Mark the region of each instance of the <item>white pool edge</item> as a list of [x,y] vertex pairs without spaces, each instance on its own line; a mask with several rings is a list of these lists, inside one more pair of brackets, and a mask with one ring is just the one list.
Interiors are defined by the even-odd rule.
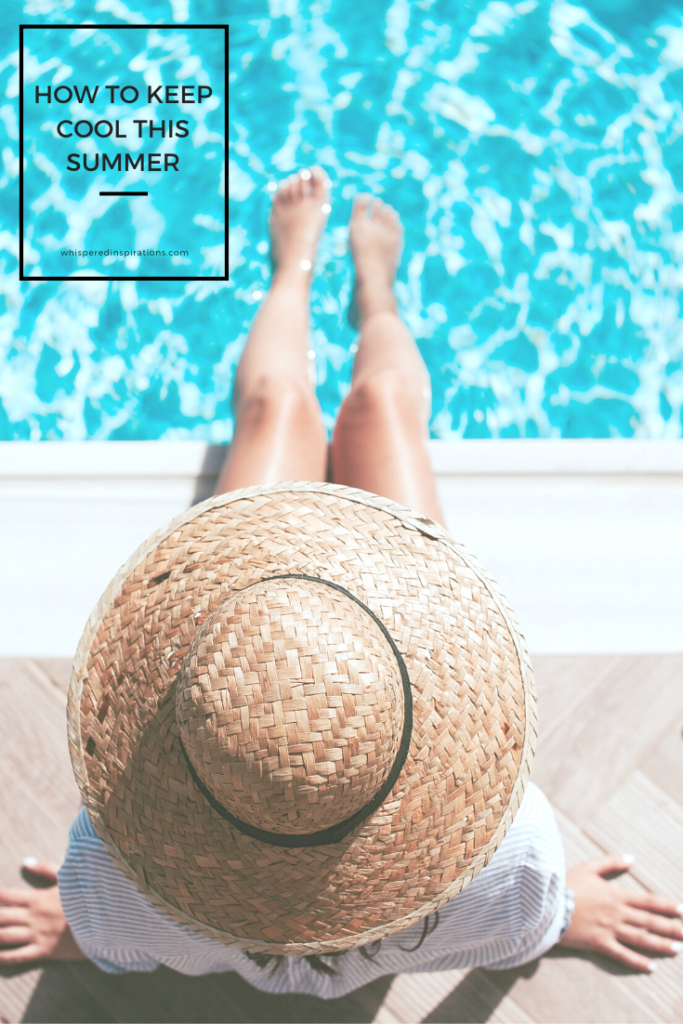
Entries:
[[[611,475],[624,473],[642,475],[683,473],[683,440],[577,439],[533,439],[431,440],[428,445],[435,473],[451,475],[530,474]],[[189,440],[172,442],[162,441],[22,441],[0,442],[0,481],[10,477],[18,478],[151,476],[180,477],[217,473],[228,447]]]
[[[532,651],[539,653],[646,653],[683,650],[683,441],[614,440],[525,440],[431,441],[430,453],[450,531],[465,543],[498,581],[520,619]],[[0,539],[4,552],[0,591],[0,656],[67,656],[72,654],[89,611],[119,565],[146,535],[192,502],[210,493],[226,449],[195,442],[59,442],[0,442]]]

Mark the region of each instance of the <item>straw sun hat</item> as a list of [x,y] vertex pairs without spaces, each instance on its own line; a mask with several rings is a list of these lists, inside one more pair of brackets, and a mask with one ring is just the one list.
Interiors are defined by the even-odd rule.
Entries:
[[69,739],[76,776],[94,827],[118,866],[153,904],[193,931],[254,952],[320,954],[363,945],[413,924],[460,892],[491,859],[520,805],[537,735],[531,664],[514,619],[494,584],[469,554],[436,524],[367,492],[327,484],[291,483],[218,495],[192,508],[148,539],[119,571],[92,614],[78,648],[69,696]]

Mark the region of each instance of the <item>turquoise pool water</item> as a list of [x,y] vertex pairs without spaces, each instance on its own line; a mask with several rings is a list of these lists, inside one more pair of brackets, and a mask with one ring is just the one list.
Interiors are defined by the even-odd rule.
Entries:
[[[683,4],[646,0],[593,0],[583,5],[562,1],[402,0],[365,5],[362,19],[340,0],[242,0],[230,4],[230,282],[18,283],[16,272],[17,134],[15,17],[4,5],[0,84],[3,172],[0,178],[0,346],[0,438],[231,438],[229,395],[234,368],[270,273],[267,252],[268,183],[317,159],[334,180],[332,216],[321,249],[313,293],[312,347],[322,408],[330,425],[349,383],[354,336],[346,318],[351,279],[346,227],[353,197],[364,189],[384,197],[399,209],[406,228],[406,249],[399,275],[398,299],[431,371],[434,398],[433,435],[443,437],[676,437],[681,436],[683,224]],[[202,0],[98,1],[30,0],[22,18],[33,23],[225,21],[226,4]],[[161,243],[182,236],[201,249],[219,234],[216,175],[205,155],[218,147],[197,133],[196,185],[206,200],[203,215],[187,224],[181,203],[159,202],[149,214]],[[36,267],[44,265],[66,229],[62,209],[74,185],[40,166],[45,184],[30,198],[52,226],[29,240]],[[66,32],[38,81],[68,81],[80,57]],[[190,43],[191,75],[215,74],[210,55]],[[46,168],[49,135],[29,158]],[[157,61],[153,37],[138,58]]]

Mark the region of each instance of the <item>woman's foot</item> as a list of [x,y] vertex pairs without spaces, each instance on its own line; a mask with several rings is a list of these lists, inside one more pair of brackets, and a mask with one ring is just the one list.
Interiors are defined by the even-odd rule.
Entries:
[[639,949],[651,954],[676,955],[683,947],[682,905],[648,893],[612,886],[605,879],[606,875],[627,871],[632,863],[630,858],[610,856],[579,865],[567,872],[567,882],[575,897],[575,908],[569,927],[558,944],[567,947],[601,953],[634,969],[650,972],[658,965],[651,957],[635,951]]
[[349,314],[352,324],[359,327],[365,319],[377,312],[396,312],[396,307],[393,286],[403,246],[403,229],[397,212],[389,205],[370,195],[362,195],[355,201],[349,227],[350,244],[355,270],[355,280],[352,304]]
[[309,280],[316,253],[318,242],[327,220],[331,208],[329,202],[329,183],[324,171],[318,167],[312,167],[286,179],[281,183],[274,197],[270,215],[271,252],[276,276]]
[[23,874],[40,887],[32,889],[0,889],[0,966],[11,966],[27,964],[39,960],[80,960],[87,959],[74,940],[62,910],[57,881],[57,866],[50,863],[24,863]]

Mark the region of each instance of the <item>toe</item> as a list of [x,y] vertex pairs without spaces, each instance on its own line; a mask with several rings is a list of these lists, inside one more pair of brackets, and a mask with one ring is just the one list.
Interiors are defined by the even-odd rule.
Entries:
[[287,205],[293,201],[296,197],[297,191],[297,187],[300,183],[298,175],[290,175],[281,182],[278,190],[277,197],[283,205]]
[[357,195],[353,205],[352,218],[357,219],[367,215],[370,206],[373,202],[374,198],[371,194],[364,194]]
[[310,181],[313,195],[324,201],[328,200],[329,196],[330,182],[324,170],[319,165],[315,165],[309,169],[311,177]]
[[313,164],[313,167],[309,167],[306,173],[308,174],[308,183],[310,187],[311,195],[323,200],[327,199],[328,195],[328,191],[325,185],[327,176],[323,168]]
[[297,192],[298,198],[312,194],[312,178],[310,170],[304,169],[297,174]]
[[275,205],[284,205],[288,202],[290,194],[291,186],[289,178],[286,178],[278,183],[278,187],[273,200]]
[[398,215],[394,208],[383,202],[378,212],[382,220],[388,225],[396,225],[399,221]]

